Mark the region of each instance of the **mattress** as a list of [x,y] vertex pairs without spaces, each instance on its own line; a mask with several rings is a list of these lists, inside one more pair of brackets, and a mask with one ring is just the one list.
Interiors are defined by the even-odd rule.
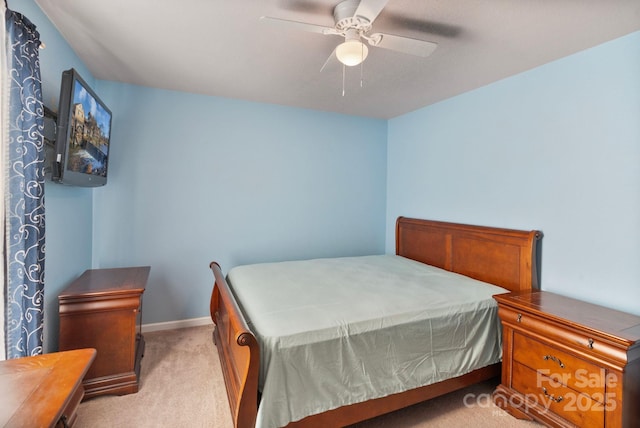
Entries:
[[308,416],[342,406],[381,397],[452,378],[501,361],[501,336],[496,304],[492,296],[509,290],[395,255],[378,255],[357,257],[331,258],[238,266],[229,271],[227,280],[260,345],[260,366],[259,387],[261,394],[256,427],[279,427]]

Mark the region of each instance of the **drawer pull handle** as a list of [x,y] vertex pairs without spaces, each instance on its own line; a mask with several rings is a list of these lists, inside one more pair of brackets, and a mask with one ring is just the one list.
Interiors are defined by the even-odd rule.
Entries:
[[522,314],[520,313],[518,313],[517,316],[516,322],[520,323],[522,318]]
[[589,349],[593,349],[594,341],[592,338],[589,338],[588,341],[588,345]]
[[554,356],[550,355],[546,355],[542,358],[545,360],[550,360],[556,362],[561,368],[565,368],[564,364],[561,361],[561,360]]
[[552,400],[557,403],[561,402],[563,400],[563,396],[560,396],[556,397],[552,394],[549,394],[545,387],[542,387],[542,388],[544,395],[548,397]]
[[58,422],[58,426],[59,425],[61,424],[63,428],[69,428],[68,422],[67,420],[67,416],[63,414],[60,418]]

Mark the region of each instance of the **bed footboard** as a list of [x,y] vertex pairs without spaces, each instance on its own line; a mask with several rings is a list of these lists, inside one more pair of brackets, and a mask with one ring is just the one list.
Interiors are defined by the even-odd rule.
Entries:
[[233,421],[236,428],[254,427],[257,415],[258,400],[259,346],[254,335],[251,331],[228,285],[220,267],[215,261],[209,265],[213,272],[215,279],[210,305],[211,317],[215,325],[213,340],[217,347],[223,374]]

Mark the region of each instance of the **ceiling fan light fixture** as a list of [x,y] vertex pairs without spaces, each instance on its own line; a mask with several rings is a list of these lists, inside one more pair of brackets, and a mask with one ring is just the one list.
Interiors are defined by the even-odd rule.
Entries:
[[361,41],[357,39],[350,39],[338,45],[335,52],[336,56],[340,62],[347,66],[354,66],[363,62],[366,58],[368,54],[368,47]]

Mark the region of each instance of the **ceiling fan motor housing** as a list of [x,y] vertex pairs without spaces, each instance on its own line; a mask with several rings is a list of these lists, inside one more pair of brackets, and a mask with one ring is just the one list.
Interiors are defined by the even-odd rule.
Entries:
[[360,0],[345,0],[337,5],[334,9],[335,28],[340,31],[355,30],[360,34],[363,34],[367,32],[371,29],[371,22],[366,18],[359,16],[355,16],[356,11],[360,3]]

